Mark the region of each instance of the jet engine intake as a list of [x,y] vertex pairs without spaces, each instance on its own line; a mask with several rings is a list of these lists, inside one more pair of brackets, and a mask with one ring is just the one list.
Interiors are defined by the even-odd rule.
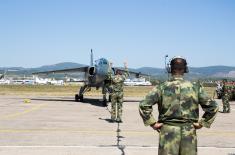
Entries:
[[95,75],[96,71],[95,67],[90,67],[89,70],[89,75]]

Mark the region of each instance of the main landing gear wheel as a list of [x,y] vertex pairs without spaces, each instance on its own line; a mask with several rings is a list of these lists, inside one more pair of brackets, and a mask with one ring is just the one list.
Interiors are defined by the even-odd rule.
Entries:
[[81,101],[79,102],[83,102],[83,95],[79,96],[77,93],[75,96],[75,101],[77,102]]

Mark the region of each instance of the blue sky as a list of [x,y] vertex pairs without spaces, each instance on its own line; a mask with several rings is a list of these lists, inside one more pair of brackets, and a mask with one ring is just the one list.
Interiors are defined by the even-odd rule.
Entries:
[[218,65],[235,66],[235,1],[231,0],[7,0],[1,0],[0,5],[0,66],[11,66],[36,67],[53,64],[61,62],[75,62],[85,64],[89,64],[89,59],[90,49],[93,49],[95,58],[105,57],[111,60],[115,66],[122,66],[123,61],[128,61],[129,67],[136,68],[146,66],[164,68],[164,57],[167,53],[171,57],[178,55],[184,56],[188,61],[189,66],[196,67]]

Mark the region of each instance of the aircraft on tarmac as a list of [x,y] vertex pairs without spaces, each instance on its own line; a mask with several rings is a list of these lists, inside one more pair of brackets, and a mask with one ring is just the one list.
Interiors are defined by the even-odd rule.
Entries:
[[[75,101],[79,101],[82,102],[84,98],[83,96],[85,92],[90,91],[91,89],[91,87],[96,87],[96,89],[102,88],[103,100],[103,106],[107,106],[107,101],[106,96],[108,92],[109,96],[109,101],[111,101],[111,99],[109,85],[111,81],[107,78],[111,68],[111,72],[113,75],[116,71],[117,70],[126,71],[123,69],[117,68],[110,66],[110,62],[106,59],[105,58],[101,58],[95,61],[95,65],[93,59],[93,53],[91,48],[90,65],[91,66],[87,66],[76,68],[66,69],[60,70],[56,70],[41,72],[37,72],[33,73],[34,75],[47,74],[62,73],[66,73],[83,72],[84,74],[84,84],[80,89],[78,94],[75,94]],[[141,75],[146,75],[140,73],[129,71],[129,74],[134,75],[137,77],[139,77]]]
[[4,73],[0,74],[0,84],[10,84],[10,80],[5,78],[6,76],[7,70],[3,71],[2,72]]

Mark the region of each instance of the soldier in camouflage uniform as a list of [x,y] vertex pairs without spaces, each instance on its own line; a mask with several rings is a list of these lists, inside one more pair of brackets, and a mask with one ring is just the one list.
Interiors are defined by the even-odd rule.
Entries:
[[122,113],[123,95],[123,88],[125,79],[129,76],[128,70],[127,67],[127,63],[124,63],[125,71],[123,74],[121,70],[117,70],[116,73],[116,75],[111,77],[112,92],[111,99],[111,120],[114,121],[118,122],[122,122],[121,116],[122,118]]
[[230,113],[230,106],[229,101],[231,97],[232,93],[232,88],[233,86],[229,84],[230,83],[226,81],[228,80],[223,80],[223,86],[222,90],[223,92],[222,101],[223,105],[223,109],[222,113]]
[[[186,60],[181,57],[174,57],[170,62],[170,66],[168,72],[172,75],[171,79],[157,86],[140,102],[139,107],[139,111],[142,118],[146,126],[150,125],[153,129],[159,131],[159,146],[158,155],[197,155],[197,142],[196,129],[200,129],[201,127],[205,127],[209,128],[214,120],[218,110],[218,106],[216,102],[210,99],[205,92],[202,86],[199,82],[193,83],[183,79],[183,75],[188,72]],[[158,108],[159,114],[157,122],[152,114],[153,108],[151,107],[155,104],[158,104]],[[205,112],[200,121],[199,120],[199,103]]]

